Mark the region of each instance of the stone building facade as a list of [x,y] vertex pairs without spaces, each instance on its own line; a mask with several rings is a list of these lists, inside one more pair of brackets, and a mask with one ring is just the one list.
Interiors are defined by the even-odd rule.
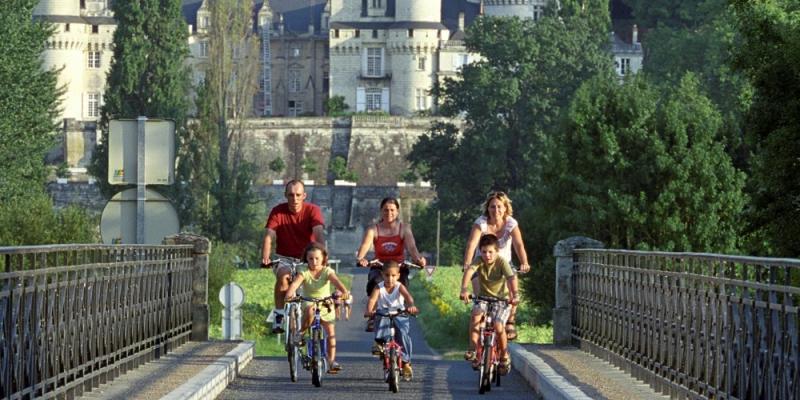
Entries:
[[112,46],[116,22],[109,8],[108,0],[77,0],[73,1],[53,0],[41,0],[34,10],[34,18],[49,22],[54,27],[54,33],[48,41],[42,56],[44,69],[61,68],[58,78],[58,85],[65,88],[66,93],[62,100],[61,124],[63,145],[48,156],[51,162],[65,161],[76,172],[84,171],[89,162],[97,137],[96,127],[106,83],[106,75],[109,69],[113,53]]

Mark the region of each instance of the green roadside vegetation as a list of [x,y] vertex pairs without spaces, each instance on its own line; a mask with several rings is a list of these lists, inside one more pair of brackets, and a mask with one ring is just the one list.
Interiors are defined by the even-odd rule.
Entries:
[[[218,299],[219,290],[229,282],[234,282],[241,286],[245,294],[245,301],[241,308],[242,316],[243,339],[255,342],[255,352],[257,356],[280,356],[285,354],[283,347],[277,336],[271,333],[271,324],[266,322],[266,318],[274,307],[273,291],[275,276],[271,270],[256,268],[245,269],[237,268],[237,260],[241,260],[241,254],[257,254],[246,246],[221,243],[215,243],[212,247],[210,263],[208,300],[210,311],[209,337],[215,339],[222,339],[221,325],[222,307]],[[351,287],[352,276],[345,274],[338,275],[346,287]],[[259,264],[249,262],[251,266]]]
[[[460,267],[440,267],[434,273],[430,281],[426,279],[426,274],[422,273],[417,275],[409,284],[416,303],[420,309],[420,313],[417,319],[421,324],[427,343],[447,359],[459,359],[467,347],[467,331],[470,306],[460,301],[458,297],[462,275]],[[535,326],[533,322],[538,311],[531,303],[524,300],[528,297],[522,288],[523,303],[519,306],[516,319],[518,332],[518,343],[552,343],[552,326],[548,324]]]

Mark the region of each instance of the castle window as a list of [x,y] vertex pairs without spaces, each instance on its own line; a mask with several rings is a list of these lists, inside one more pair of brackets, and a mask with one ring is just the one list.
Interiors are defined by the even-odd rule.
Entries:
[[372,0],[372,8],[382,8],[382,0]]
[[333,37],[335,38],[339,38],[339,31],[338,29],[334,29],[333,32]]
[[199,29],[207,29],[209,26],[210,25],[209,20],[209,16],[202,16],[200,19]]
[[297,116],[303,113],[303,102],[300,100],[289,100],[288,103],[288,112],[289,116]]
[[91,33],[94,34],[98,34],[99,32],[99,25],[92,25],[91,28]]
[[374,77],[383,76],[383,59],[382,61],[383,49],[381,48],[366,48],[366,75]]
[[423,88],[416,88],[416,111],[424,110],[428,110],[428,101],[427,90]]
[[87,117],[99,117],[100,103],[100,93],[89,93],[87,97],[88,101],[87,108]]
[[453,66],[454,70],[457,70],[468,63],[468,54],[454,54],[453,57]]
[[101,52],[97,51],[89,51],[88,54],[88,68],[100,68],[101,66]]
[[293,93],[299,92],[301,87],[300,78],[300,70],[290,70],[288,73],[288,81],[289,91]]
[[66,23],[64,29],[65,32],[70,32],[70,24],[68,23]]
[[360,36],[360,30],[358,29],[356,29],[354,35],[357,38],[361,37]]
[[382,88],[367,88],[365,92],[366,92],[366,111],[375,111],[382,110]]
[[544,11],[544,6],[540,5],[534,5],[533,12],[533,20],[536,21],[543,17]]
[[624,76],[630,73],[631,71],[630,63],[631,59],[629,58],[621,58],[616,62],[617,66],[617,71],[620,76]]
[[378,30],[372,30],[372,38],[378,38]]
[[414,36],[414,30],[412,29],[408,29],[408,36],[409,38],[413,38]]
[[417,61],[418,61],[417,65],[417,69],[420,70],[424,71],[426,68],[426,57],[418,57]]
[[298,47],[292,47],[291,52],[291,56],[294,58],[296,58],[300,56],[301,52],[300,48]]
[[208,41],[200,41],[199,44],[199,53],[200,57],[208,57]]

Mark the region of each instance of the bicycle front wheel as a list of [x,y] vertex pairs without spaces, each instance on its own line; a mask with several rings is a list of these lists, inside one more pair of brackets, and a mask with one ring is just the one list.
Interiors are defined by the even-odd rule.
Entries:
[[399,376],[400,372],[398,355],[396,349],[391,349],[389,355],[389,374],[388,378],[389,388],[393,393],[397,393],[399,390]]
[[321,387],[323,365],[322,365],[321,340],[320,333],[318,330],[314,330],[312,347],[313,355],[311,360],[312,378],[312,384],[317,387]]
[[482,394],[491,389],[491,375],[493,367],[492,358],[491,358],[493,350],[490,336],[485,336],[483,344],[479,380],[479,393]]

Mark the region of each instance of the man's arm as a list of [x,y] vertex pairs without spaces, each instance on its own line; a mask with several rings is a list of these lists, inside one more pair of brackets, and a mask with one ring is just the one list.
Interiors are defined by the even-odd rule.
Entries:
[[326,247],[326,242],[325,237],[324,226],[322,225],[317,225],[312,228],[313,235],[314,233],[315,242],[323,246],[324,247]]
[[267,227],[265,234],[262,247],[262,264],[266,265],[270,263],[270,257],[272,249],[272,243],[275,241],[276,235],[275,231]]

